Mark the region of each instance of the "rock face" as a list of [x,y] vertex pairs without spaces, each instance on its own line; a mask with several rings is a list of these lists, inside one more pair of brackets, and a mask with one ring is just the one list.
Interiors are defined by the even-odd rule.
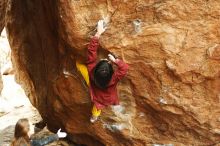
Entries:
[[[220,58],[219,54],[220,34],[220,0],[199,0],[195,1],[189,0],[141,0],[137,1],[129,0],[118,1],[110,0],[105,1],[91,0],[60,0],[56,1],[50,0],[13,0],[9,0],[6,12],[6,25],[12,52],[12,59],[17,77],[17,81],[21,83],[32,103],[39,111],[51,130],[57,130],[60,126],[69,133],[70,138],[76,142],[86,144],[90,146],[108,145],[115,146],[144,145],[157,143],[161,144],[188,145],[213,145],[220,142]],[[100,56],[104,55],[109,51],[114,52],[130,65],[129,74],[123,80],[118,87],[118,91],[121,102],[120,106],[110,107],[104,110],[99,121],[94,124],[89,123],[91,104],[88,90],[75,66],[76,59],[86,62],[86,47],[90,38],[95,32],[96,23],[100,19],[105,19],[109,28],[100,39],[101,46],[100,51]]]
[[[1,34],[1,33],[5,25],[5,19],[6,5],[6,0],[0,0],[0,36]],[[1,93],[3,84],[2,81],[1,72],[0,74],[0,95]],[[0,65],[0,69],[1,71],[1,67]]]
[[7,2],[7,0],[1,0],[0,3],[0,13],[1,11],[0,16],[0,35],[5,25],[5,17]]
[[3,84],[1,74],[0,75],[0,94],[1,96],[1,92],[3,88]]

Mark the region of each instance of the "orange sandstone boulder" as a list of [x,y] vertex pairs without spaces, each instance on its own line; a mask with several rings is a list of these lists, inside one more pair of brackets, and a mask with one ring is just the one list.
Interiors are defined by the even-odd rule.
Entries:
[[[6,0],[1,0],[0,3],[0,36],[1,34],[1,33],[5,25],[5,19],[6,5]],[[0,94],[1,92],[3,87],[1,86],[3,86],[1,74],[0,72]],[[0,67],[1,69],[1,65]]]
[[[12,58],[17,80],[24,88],[32,103],[39,111],[43,118],[47,122],[49,129],[55,131],[60,127],[68,132],[70,137],[73,141],[91,146],[118,146],[162,144],[185,145],[213,145],[220,142],[220,62],[219,58],[220,14],[220,1],[216,0],[205,1],[179,0],[168,1],[154,0],[123,0],[119,1],[111,0],[60,0],[56,1],[52,0],[14,0],[8,2],[5,20],[10,44],[12,48]],[[86,61],[86,47],[90,38],[95,32],[96,24],[99,19],[104,19],[108,28],[100,39],[101,46],[99,53],[102,58],[108,51],[113,52],[130,65],[129,73],[120,83],[118,87],[118,93],[121,101],[120,105],[107,108],[103,111],[99,121],[93,125],[89,121],[90,114],[92,104],[89,97],[88,88],[75,66],[75,60]]]

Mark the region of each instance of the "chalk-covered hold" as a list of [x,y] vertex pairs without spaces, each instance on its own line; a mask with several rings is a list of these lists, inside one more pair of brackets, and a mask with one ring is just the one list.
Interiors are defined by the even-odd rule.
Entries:
[[133,21],[134,29],[136,33],[137,33],[141,32],[141,25],[142,23],[140,19],[137,19]]
[[220,60],[220,45],[219,44],[215,44],[215,45],[209,48],[208,47],[207,53],[210,59]]

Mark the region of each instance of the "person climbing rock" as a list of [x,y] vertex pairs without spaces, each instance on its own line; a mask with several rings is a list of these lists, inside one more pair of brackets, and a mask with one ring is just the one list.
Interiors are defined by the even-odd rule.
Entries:
[[[99,44],[99,38],[102,33],[106,30],[106,27],[104,27],[104,22],[103,20],[99,20],[97,28],[97,33],[92,38],[88,47],[87,65],[89,77],[89,81],[90,83],[89,88],[92,102],[94,103],[92,110],[92,115],[90,119],[92,123],[96,121],[100,115],[102,109],[110,105],[118,105],[119,103],[118,97],[117,94],[117,87],[116,89],[117,84],[126,74],[128,70],[128,65],[120,59],[116,58],[112,54],[108,54],[108,59],[101,59],[97,64],[97,51]],[[117,68],[114,72],[112,64],[116,64]]]
[[11,146],[43,146],[57,140],[59,140],[59,138],[63,138],[66,137],[67,134],[65,132],[61,132],[61,129],[58,130],[57,134],[51,135],[45,138],[39,139],[30,139],[29,135],[30,127],[28,119],[24,118],[25,119],[19,119],[15,126],[14,137],[13,142],[12,140]]

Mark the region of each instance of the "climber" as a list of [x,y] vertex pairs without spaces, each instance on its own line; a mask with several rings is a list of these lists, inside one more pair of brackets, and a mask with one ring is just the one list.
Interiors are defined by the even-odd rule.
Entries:
[[[117,87],[116,89],[117,84],[126,74],[128,70],[128,65],[121,60],[117,58],[115,58],[113,54],[108,54],[109,61],[108,59],[101,59],[97,64],[97,51],[99,44],[99,38],[102,33],[106,30],[106,27],[104,27],[104,21],[100,20],[98,23],[97,29],[97,33],[92,38],[88,47],[87,66],[88,72],[82,64],[76,63],[76,65],[78,69],[86,80],[88,80],[88,75],[89,77],[89,83],[88,81],[91,99],[94,104],[92,110],[92,115],[90,119],[91,122],[93,123],[97,120],[101,113],[101,110],[109,105],[118,105],[119,103],[118,97],[117,94]],[[112,64],[115,64],[118,68],[114,72]]]
[[57,134],[51,135],[45,138],[41,139],[31,140],[29,136],[30,127],[28,119],[24,118],[19,120],[18,121],[15,126],[14,137],[13,142],[12,140],[11,146],[43,146],[54,141],[59,140],[59,138],[63,138],[66,137],[67,134],[65,132],[61,132],[61,129],[58,130]]

